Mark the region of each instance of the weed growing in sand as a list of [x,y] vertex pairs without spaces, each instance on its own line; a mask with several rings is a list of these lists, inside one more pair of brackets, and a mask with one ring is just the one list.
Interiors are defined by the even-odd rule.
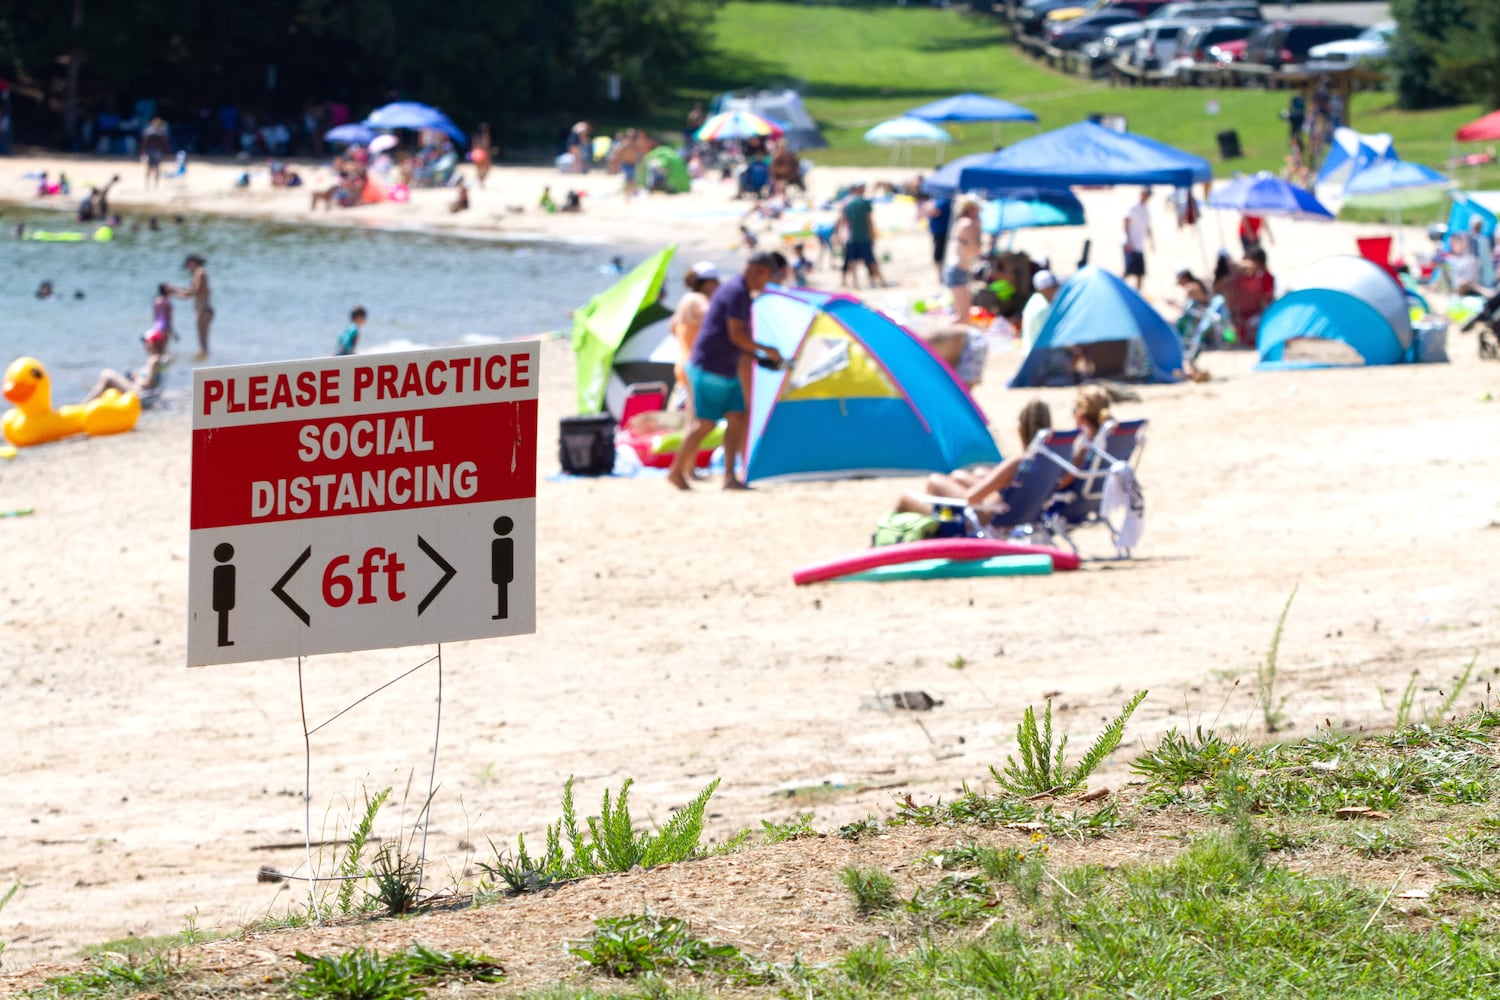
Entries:
[[353,911],[355,886],[363,872],[363,855],[370,838],[376,816],[392,792],[392,786],[387,786],[371,797],[366,792],[364,812],[351,829],[344,853],[339,862],[337,870],[341,880],[333,911],[341,915],[348,915]]
[[1083,788],[1088,777],[1118,746],[1122,738],[1125,724],[1148,693],[1141,689],[1098,736],[1078,764],[1070,768],[1064,764],[1064,753],[1068,740],[1067,734],[1054,744],[1050,698],[1046,704],[1042,724],[1038,725],[1033,707],[1027,706],[1017,730],[1019,761],[1013,756],[1008,756],[1004,771],[991,767],[989,772],[1002,789],[1013,795],[1023,797],[1049,792],[1063,794]]
[[1168,730],[1157,745],[1140,756],[1131,764],[1131,770],[1146,777],[1152,787],[1178,788],[1207,779],[1230,762],[1231,758],[1242,753],[1244,748],[1228,742],[1212,730],[1205,731],[1201,724],[1192,735],[1181,733],[1175,727]]
[[864,836],[878,832],[880,828],[880,821],[872,815],[868,815],[864,818],[845,824],[838,829],[837,834],[842,840],[860,841]]
[[129,955],[107,954],[94,959],[81,971],[48,979],[43,985],[24,994],[29,1000],[55,1000],[59,998],[114,998],[167,992],[175,981],[181,978],[186,970],[175,953],[164,950],[155,950],[145,955]]
[[417,905],[421,874],[421,864],[394,844],[385,844],[375,858],[370,875],[376,888],[370,896],[384,906],[389,916],[398,916],[414,909]]
[[605,790],[600,816],[586,818],[587,833],[579,824],[573,797],[573,777],[569,778],[564,787],[561,819],[547,828],[545,850],[535,858],[528,852],[523,836],[518,836],[514,860],[508,860],[497,848],[495,861],[478,863],[490,878],[502,880],[512,893],[532,891],[560,881],[595,874],[626,871],[638,866],[647,868],[686,860],[701,854],[700,842],[706,805],[718,787],[719,779],[713,781],[688,804],[676,812],[657,833],[636,832],[627,801],[633,779],[626,779],[616,798]]
[[[1478,657],[1477,651],[1469,662],[1449,693],[1438,692],[1445,697],[1435,712],[1423,702],[1420,723],[1429,727],[1440,724],[1448,716],[1471,681]],[[1418,692],[1418,673],[1414,669],[1396,709],[1395,728],[1404,729],[1414,721],[1413,708]],[[1382,690],[1382,705],[1384,699]]]
[[616,977],[627,978],[672,970],[725,973],[745,972],[753,965],[734,945],[711,943],[693,936],[687,923],[681,919],[648,913],[597,919],[588,939],[569,943],[568,951],[582,959],[585,965]]
[[362,949],[335,956],[314,956],[298,951],[296,957],[306,969],[290,983],[292,995],[318,1000],[418,1000],[426,995],[426,988],[450,980],[492,983],[503,981],[503,968],[491,959],[460,952],[444,953],[414,943],[406,952],[384,956]]
[[853,866],[847,866],[840,871],[840,880],[854,898],[855,909],[861,917],[868,917],[894,909],[897,904],[894,881],[889,875],[877,868],[860,868]]
[[1257,667],[1256,673],[1258,702],[1261,708],[1264,725],[1268,733],[1274,733],[1286,724],[1287,718],[1283,710],[1289,695],[1277,696],[1275,689],[1279,648],[1288,614],[1299,589],[1295,585],[1281,611],[1266,658]]
[[796,818],[785,823],[778,823],[768,820],[762,820],[762,841],[767,844],[773,844],[819,836],[812,825],[813,813],[808,812],[800,815]]

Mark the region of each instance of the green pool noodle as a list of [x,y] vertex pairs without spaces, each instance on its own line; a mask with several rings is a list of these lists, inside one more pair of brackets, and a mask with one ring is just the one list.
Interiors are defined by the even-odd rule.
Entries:
[[1053,571],[1053,561],[1049,555],[1006,555],[980,560],[962,560],[930,559],[885,566],[841,577],[839,581],[885,582],[903,580],[960,578],[972,577],[1050,575]]

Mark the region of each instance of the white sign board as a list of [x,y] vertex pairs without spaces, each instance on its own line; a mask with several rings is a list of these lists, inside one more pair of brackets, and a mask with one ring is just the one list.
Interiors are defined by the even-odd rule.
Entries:
[[204,369],[195,372],[189,565],[188,665],[204,665],[521,634],[535,631],[535,520],[538,352],[533,342]]

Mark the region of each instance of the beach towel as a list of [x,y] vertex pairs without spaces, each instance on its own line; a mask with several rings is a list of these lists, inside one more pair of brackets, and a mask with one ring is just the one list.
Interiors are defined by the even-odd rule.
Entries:
[[1116,539],[1117,548],[1126,551],[1133,549],[1143,533],[1144,521],[1144,502],[1142,489],[1132,468],[1126,462],[1116,462],[1109,469],[1100,503],[1100,516],[1111,523],[1116,515],[1122,516]]

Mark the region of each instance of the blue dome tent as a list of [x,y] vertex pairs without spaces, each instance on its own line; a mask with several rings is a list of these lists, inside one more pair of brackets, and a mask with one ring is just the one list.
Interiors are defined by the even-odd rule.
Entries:
[[891,319],[846,296],[772,287],[754,300],[752,319],[755,340],[776,347],[789,362],[781,372],[755,368],[749,405],[747,480],[822,479],[945,472],[973,463],[998,461],[1000,456],[982,412],[954,373],[920,340]]
[[[1339,364],[1389,365],[1407,360],[1413,337],[1406,296],[1402,288],[1378,265],[1361,257],[1340,255],[1318,261],[1298,276],[1297,289],[1274,301],[1264,314],[1259,327],[1260,370],[1333,366]],[[1307,360],[1286,357],[1288,343],[1301,338],[1340,342],[1353,351],[1349,362],[1332,361],[1325,356]]]
[[1142,297],[1118,277],[1093,265],[1080,269],[1062,285],[1037,340],[1008,385],[1013,388],[1048,384],[1053,353],[1071,347],[1120,341],[1137,343],[1136,353],[1148,362],[1145,380],[1165,384],[1177,381],[1175,374],[1184,366],[1181,344],[1173,329]]

